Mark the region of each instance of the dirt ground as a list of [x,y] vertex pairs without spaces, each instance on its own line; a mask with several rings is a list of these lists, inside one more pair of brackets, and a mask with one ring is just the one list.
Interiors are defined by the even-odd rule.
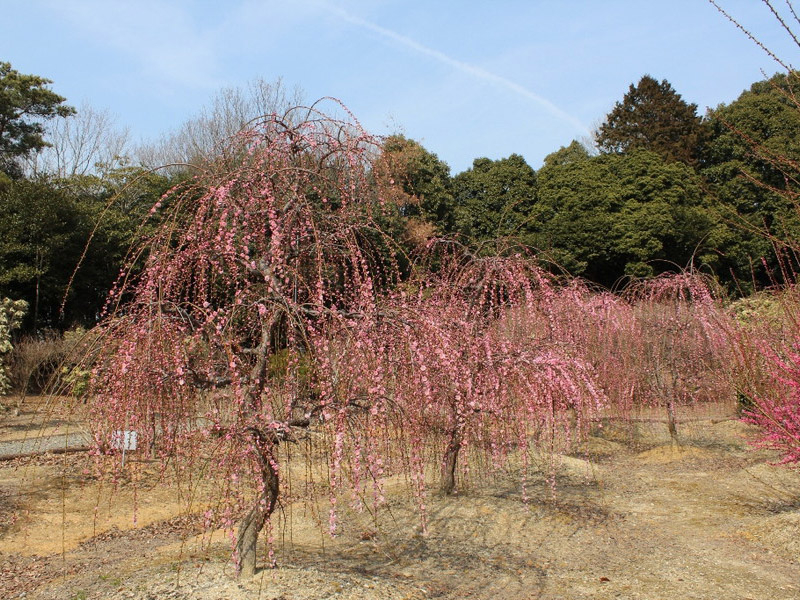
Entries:
[[[427,532],[422,533],[419,515],[402,492],[390,496],[389,509],[376,523],[367,514],[345,514],[336,539],[319,530],[308,506],[298,503],[285,506],[276,519],[275,568],[264,568],[251,581],[236,582],[230,560],[230,542],[223,533],[202,534],[199,519],[185,508],[188,491],[153,485],[155,466],[144,460],[132,462],[130,477],[111,494],[109,484],[91,477],[86,453],[41,456],[0,462],[0,597],[81,600],[97,598],[151,600],[166,598],[208,600],[262,598],[270,600],[443,598],[450,599],[684,599],[797,600],[800,596],[800,473],[770,464],[776,456],[747,446],[754,430],[736,420],[703,420],[680,426],[680,446],[671,445],[664,424],[606,425],[574,453],[559,459],[554,496],[548,479],[540,475],[528,484],[529,503],[522,503],[518,480],[513,471],[490,481],[472,481],[455,496],[428,498]],[[0,440],[16,439],[23,417],[0,416]]]

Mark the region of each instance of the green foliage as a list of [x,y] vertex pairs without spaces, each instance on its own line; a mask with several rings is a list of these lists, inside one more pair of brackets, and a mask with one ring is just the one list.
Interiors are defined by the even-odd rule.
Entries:
[[763,328],[772,332],[780,332],[779,336],[784,336],[796,329],[796,322],[792,315],[792,311],[797,300],[797,287],[789,287],[782,290],[771,289],[758,291],[747,296],[737,299],[728,306],[727,310],[738,325],[748,328]]
[[536,245],[549,253],[554,261],[574,275],[580,275],[610,287],[623,275],[639,277],[650,276],[694,263],[714,263],[717,257],[703,248],[713,249],[720,234],[715,224],[709,200],[703,192],[700,179],[688,165],[666,161],[654,153],[642,150],[633,150],[626,154],[609,154],[591,157],[571,146],[548,157],[539,173],[539,220],[537,226]]
[[456,176],[453,181],[456,201],[456,224],[458,231],[474,241],[492,240],[503,237],[517,237],[523,240],[530,231],[536,212],[537,190],[537,175],[520,154],[512,154],[507,158],[496,160],[485,158],[474,159],[472,168]]
[[60,371],[61,383],[59,388],[69,392],[67,393],[77,399],[82,398],[87,392],[89,388],[91,370],[82,369],[77,367],[65,367]]
[[64,332],[62,338],[62,358],[57,380],[54,387],[60,393],[70,395],[77,399],[82,399],[89,390],[91,371],[88,367],[94,361],[98,354],[104,350],[99,341],[99,333],[97,329],[87,330],[81,327],[74,327]]
[[26,156],[46,146],[42,121],[59,116],[65,117],[75,113],[74,109],[63,104],[65,99],[49,89],[50,80],[34,75],[24,75],[13,69],[10,63],[0,61],[0,170],[18,175],[18,168],[15,163],[15,159]]
[[[779,189],[786,188],[786,163],[781,158],[797,159],[800,155],[800,108],[794,94],[800,82],[800,74],[793,72],[789,74],[777,74],[768,80],[756,82],[729,105],[721,105],[709,113],[709,120],[714,136],[706,151],[707,176],[717,175],[722,182],[727,180],[722,175],[731,175],[727,171],[718,169],[720,165],[731,167],[728,163],[735,162],[735,167],[763,184]],[[750,200],[756,205],[762,198]]]
[[686,103],[667,80],[658,81],[649,75],[644,75],[635,87],[632,83],[622,102],[617,102],[597,132],[597,144],[603,152],[622,153],[637,149],[651,150],[669,161],[678,161],[693,165],[697,164],[700,151],[707,134],[705,125],[697,113],[697,105]]
[[753,277],[762,284],[769,284],[772,276],[764,272],[759,260],[763,256],[774,273],[779,270],[771,238],[775,236],[784,242],[794,243],[800,239],[800,217],[797,204],[797,194],[800,190],[798,163],[800,159],[800,108],[793,93],[799,82],[797,73],[777,74],[768,80],[755,83],[730,105],[721,105],[709,114],[713,137],[707,147],[703,174],[720,199],[724,218],[738,227],[739,233],[725,251],[733,268],[744,274],[745,280]]
[[11,332],[20,326],[25,313],[27,309],[27,303],[21,300],[12,300],[8,298],[2,298],[0,301],[0,395],[6,394],[10,387],[10,383],[6,361],[8,355],[12,349],[12,343]]
[[452,186],[449,166],[417,142],[400,135],[392,135],[385,139],[382,150],[383,154],[377,168],[382,170],[383,176],[392,180],[397,190],[402,192],[403,197],[394,199],[401,207],[403,215],[410,218],[417,217],[434,225],[439,235],[451,230],[454,223]]
[[574,139],[568,146],[562,147],[557,151],[552,153],[545,157],[543,167],[556,167],[570,165],[587,159],[591,156],[587,148]]
[[169,185],[164,178],[130,169],[111,172],[106,177],[84,176],[62,180],[41,178],[35,180],[17,179],[0,186],[0,294],[28,300],[31,308],[25,328],[48,327],[62,329],[75,323],[92,325],[102,308],[108,291],[119,273],[128,250],[148,211]]
[[288,349],[285,348],[274,352],[269,356],[268,361],[267,373],[270,379],[283,384],[288,378],[292,377],[302,389],[308,390],[313,376],[313,362],[311,358],[308,354],[301,354],[293,353]]
[[40,318],[47,323],[58,319],[56,313],[70,274],[74,269],[87,235],[86,227],[82,225],[80,215],[74,198],[44,181],[17,180],[0,191],[0,294],[28,299],[32,310],[31,318],[37,325]]

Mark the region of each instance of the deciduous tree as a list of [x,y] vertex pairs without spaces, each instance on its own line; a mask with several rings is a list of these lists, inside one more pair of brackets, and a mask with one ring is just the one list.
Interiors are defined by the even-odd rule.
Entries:
[[44,175],[63,179],[72,177],[90,175],[100,175],[126,163],[130,149],[127,129],[117,127],[109,111],[99,110],[84,102],[74,116],[51,121],[47,126],[43,136],[48,145],[41,151],[28,157],[25,162],[26,172],[31,176]]
[[[177,454],[190,465],[199,458],[201,446],[214,455],[208,468],[228,480],[249,483],[239,496],[228,488],[221,517],[229,525],[238,502],[251,502],[237,530],[236,554],[242,574],[251,575],[255,571],[257,537],[277,505],[282,475],[280,444],[301,438],[302,431],[314,425],[332,459],[331,485],[335,493],[343,485],[342,458],[390,435],[377,431],[392,426],[385,393],[368,383],[368,365],[355,372],[344,359],[359,355],[360,336],[378,316],[375,294],[397,278],[378,243],[382,233],[374,218],[383,201],[370,176],[370,163],[377,154],[378,142],[354,124],[329,119],[314,109],[298,109],[299,113],[269,117],[233,140],[229,153],[237,160],[217,160],[207,174],[153,206],[153,213],[165,211],[157,231],[146,241],[147,262],[139,277],[122,280],[112,299],[111,316],[104,326],[106,351],[94,368],[88,406],[99,447],[109,447],[113,431],[130,427],[143,432],[143,443],[155,443],[156,431],[164,432],[157,442],[162,453]],[[379,454],[369,452],[365,468],[378,469]],[[277,360],[288,365],[283,376],[270,370]],[[114,304],[130,298],[118,312]]]
[[142,145],[135,153],[136,163],[151,168],[174,164],[179,165],[199,165],[218,156],[220,152],[229,147],[230,139],[255,119],[271,114],[288,114],[286,110],[303,102],[302,93],[298,88],[287,89],[280,79],[270,82],[258,78],[243,87],[231,87],[220,90],[198,114],[189,119],[175,130],[166,134],[155,142]]
[[[719,122],[717,140],[712,148],[715,165],[709,171],[709,176],[716,179],[722,190],[734,196],[731,200],[749,224],[750,231],[759,231],[779,252],[787,248],[793,262],[781,264],[789,284],[777,298],[788,330],[777,337],[762,338],[757,327],[749,331],[745,327],[738,341],[745,382],[743,389],[747,404],[746,419],[763,429],[758,444],[780,451],[783,463],[797,465],[800,459],[800,358],[797,351],[800,338],[800,303],[796,291],[797,272],[793,266],[800,250],[798,193],[800,186],[800,155],[798,151],[797,134],[800,123],[800,103],[797,96],[798,74],[791,66],[792,61],[775,54],[767,43],[753,35],[745,25],[735,20],[716,0],[709,0],[719,11],[782,68],[783,72],[764,82],[756,83],[733,104],[716,110],[713,115]],[[771,0],[761,0],[796,48],[800,48],[797,29],[798,15],[790,0],[781,11]],[[751,192],[742,196],[756,200],[739,208],[735,202],[736,188]]]

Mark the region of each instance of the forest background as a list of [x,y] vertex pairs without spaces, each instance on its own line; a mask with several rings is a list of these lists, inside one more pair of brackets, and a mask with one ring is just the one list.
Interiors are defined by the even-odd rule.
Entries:
[[[437,236],[455,236],[466,244],[487,248],[501,238],[532,249],[550,270],[584,278],[606,288],[619,289],[632,279],[693,268],[713,276],[735,296],[785,281],[791,267],[786,243],[797,238],[796,184],[770,156],[797,160],[800,114],[794,104],[795,72],[784,72],[755,83],[735,100],[702,114],[666,81],[646,75],[630,86],[596,130],[593,147],[576,141],[551,153],[536,171],[517,153],[501,159],[476,158],[469,170],[453,175],[448,165],[418,142],[399,134],[384,138],[381,152],[390,160],[403,196],[396,204],[394,228],[406,254]],[[257,81],[247,88],[222,90],[203,112],[154,144],[134,147],[107,114],[85,105],[76,110],[40,76],[20,74],[8,62],[0,65],[0,156],[2,163],[0,193],[0,295],[29,303],[22,331],[29,332],[94,325],[134,238],[155,225],[147,214],[164,192],[194,176],[223,146],[225,141],[260,114],[280,113],[303,100],[299,92],[285,89],[281,82]]]

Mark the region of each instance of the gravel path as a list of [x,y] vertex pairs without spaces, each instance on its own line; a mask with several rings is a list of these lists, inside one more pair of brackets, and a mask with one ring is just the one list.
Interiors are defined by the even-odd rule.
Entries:
[[34,436],[13,440],[9,440],[0,442],[0,460],[7,457],[23,454],[31,454],[55,450],[63,450],[66,448],[75,448],[88,445],[89,441],[85,433],[77,432],[75,433],[61,434],[45,436]]

